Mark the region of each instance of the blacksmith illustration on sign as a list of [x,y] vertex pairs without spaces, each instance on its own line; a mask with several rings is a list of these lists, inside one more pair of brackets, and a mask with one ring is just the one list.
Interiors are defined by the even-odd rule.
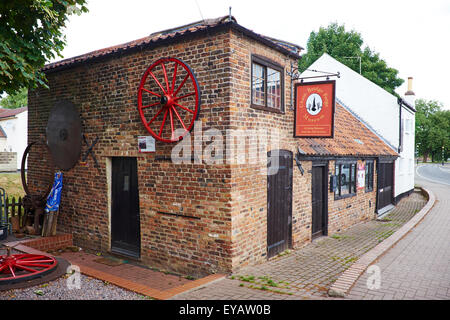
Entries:
[[332,138],[333,136],[334,113],[335,105],[335,80],[329,81],[302,83],[296,84],[295,89],[296,94],[295,97],[296,101],[294,135],[296,137],[313,137]]

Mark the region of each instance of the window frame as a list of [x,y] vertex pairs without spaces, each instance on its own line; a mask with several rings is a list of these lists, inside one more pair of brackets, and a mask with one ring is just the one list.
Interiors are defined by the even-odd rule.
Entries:
[[[284,71],[284,67],[269,59],[258,55],[251,55],[250,76],[250,107],[255,109],[277,113],[284,114],[285,112],[285,94]],[[280,72],[281,97],[280,98],[280,109],[275,108],[267,106],[267,98],[268,94],[267,87],[267,76],[268,78],[267,68],[275,69],[273,70]],[[253,104],[253,64],[259,65],[265,68],[265,82],[264,80],[265,88],[265,100],[264,105]]]
[[[365,192],[372,192],[374,189],[374,185],[375,167],[375,161],[373,160],[366,160],[365,163]],[[371,180],[369,179],[368,172],[369,165],[371,165]],[[370,185],[369,187],[369,183],[370,181]]]
[[[349,160],[345,161],[336,161],[335,164],[335,174],[337,177],[337,184],[336,189],[334,192],[334,199],[336,200],[343,199],[355,196],[357,195],[357,160]],[[341,186],[341,181],[342,181],[340,176],[342,172],[342,166],[344,165],[350,165],[350,167],[349,171],[352,172],[352,166],[354,166],[353,175],[349,174],[349,193],[343,195],[342,193]],[[336,174],[337,170],[337,166],[339,166],[339,175]],[[337,189],[338,193],[335,193]]]

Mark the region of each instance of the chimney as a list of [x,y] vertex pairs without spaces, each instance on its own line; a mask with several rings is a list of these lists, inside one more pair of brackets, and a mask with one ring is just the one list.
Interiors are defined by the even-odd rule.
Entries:
[[412,89],[412,85],[413,77],[408,77],[408,89],[406,93],[405,94],[404,100],[414,108],[415,107],[415,103],[416,97],[415,99],[415,94]]

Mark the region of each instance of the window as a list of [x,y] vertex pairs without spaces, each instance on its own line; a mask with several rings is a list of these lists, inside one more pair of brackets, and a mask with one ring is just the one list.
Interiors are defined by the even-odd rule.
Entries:
[[412,132],[412,120],[410,119],[402,119],[402,123],[403,131],[405,134],[411,134]]
[[284,103],[283,95],[284,91],[283,74],[283,68],[280,66],[263,58],[252,56],[251,81],[252,81],[251,88],[251,106],[258,109],[262,109],[267,111],[284,112]]
[[355,195],[356,193],[356,162],[351,162],[353,163],[348,163],[336,164],[335,169],[335,173],[337,177],[337,187],[335,190],[335,199],[337,199]]
[[374,169],[374,162],[372,161],[366,161],[365,172],[365,191],[368,192],[373,191],[373,187]]

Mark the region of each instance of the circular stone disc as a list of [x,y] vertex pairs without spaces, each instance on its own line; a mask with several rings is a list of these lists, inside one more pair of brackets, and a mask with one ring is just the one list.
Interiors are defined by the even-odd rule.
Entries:
[[64,100],[56,103],[50,113],[46,130],[47,139],[47,143],[50,149],[54,162],[55,166],[63,170],[70,170],[77,162],[81,153],[82,136],[81,127],[81,119],[75,106],[69,101]]

